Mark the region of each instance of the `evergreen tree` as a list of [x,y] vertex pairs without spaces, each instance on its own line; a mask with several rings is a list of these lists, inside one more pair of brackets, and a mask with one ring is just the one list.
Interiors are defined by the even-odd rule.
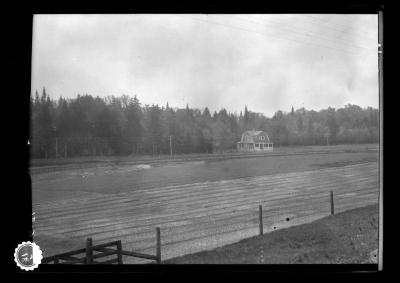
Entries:
[[52,103],[49,97],[47,96],[45,88],[43,88],[42,95],[38,103],[32,126],[33,136],[33,141],[36,145],[36,151],[39,156],[49,158],[52,150],[52,139],[54,136],[53,120],[51,115],[52,113]]
[[128,103],[125,109],[125,120],[126,122],[124,128],[124,132],[127,142],[127,152],[130,152],[132,154],[139,153],[142,146],[143,138],[143,114],[141,108],[140,103],[138,99],[135,94],[134,99],[129,99]]
[[329,137],[329,143],[362,143],[379,141],[379,110],[370,107],[366,109],[350,104],[338,109],[330,108],[317,111],[302,109],[294,110],[293,105],[290,113],[276,111],[272,118],[250,111],[246,106],[240,114],[230,113],[225,109],[211,113],[207,107],[203,110],[192,108],[187,104],[185,108],[172,108],[167,101],[165,107],[141,105],[137,97],[123,95],[119,97],[111,96],[103,98],[79,94],[74,98],[68,100],[60,97],[57,102],[52,101],[44,88],[40,96],[37,90],[30,98],[31,126],[30,138],[32,157],[38,158],[55,157],[56,150],[60,156],[74,156],[110,154],[118,155],[139,154],[170,154],[170,135],[174,154],[202,152],[225,151],[234,151],[243,131],[253,129],[266,131],[277,146],[305,144],[326,144]]
[[304,132],[303,131],[304,126],[303,125],[303,120],[302,115],[299,115],[297,119],[297,128],[300,133]]
[[250,124],[249,126],[250,122],[249,112],[246,105],[245,107],[243,119],[243,124],[244,126],[243,131],[249,130]]
[[328,112],[327,126],[329,130],[329,135],[332,143],[333,142],[335,141],[338,130],[338,126],[336,121],[335,110],[334,108],[330,108],[329,107]]

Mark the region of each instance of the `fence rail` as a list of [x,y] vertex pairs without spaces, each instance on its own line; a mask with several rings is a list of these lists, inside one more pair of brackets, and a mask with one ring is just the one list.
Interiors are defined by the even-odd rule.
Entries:
[[[160,228],[156,227],[156,254],[149,254],[138,251],[132,251],[122,250],[122,240],[116,240],[105,243],[94,245],[92,238],[87,238],[86,247],[72,251],[51,256],[43,259],[42,263],[67,264],[123,264],[123,256],[127,256],[155,261],[156,263],[161,264],[161,237]],[[256,217],[256,208],[248,209],[254,217],[250,217],[247,212],[236,216],[240,216],[241,221],[256,223],[258,224],[258,234],[261,235],[265,234],[264,224],[277,217],[281,220],[285,217],[285,222],[291,221],[295,219],[305,218],[315,216],[321,217],[335,214],[335,209],[343,212],[343,208],[349,209],[347,202],[342,202],[340,196],[343,190],[336,190],[337,203],[335,208],[334,195],[334,191],[325,191],[325,195],[318,198],[319,202],[317,207],[319,212],[313,211],[316,207],[312,206],[307,206],[308,210],[291,210],[292,206],[287,207],[279,213],[268,213],[276,209],[269,207],[264,203],[259,203],[258,208],[258,217]],[[137,243],[141,245],[141,250],[148,249],[150,246],[140,244],[141,239],[136,239]],[[163,244],[167,246],[178,242],[173,242],[167,240]],[[283,216],[285,213],[296,214],[294,217]],[[103,258],[113,256],[114,254],[116,258],[101,260]],[[198,230],[185,230],[184,233],[195,232]],[[252,225],[246,225],[240,229],[247,229]],[[168,238],[171,233],[166,232],[165,236]],[[223,222],[216,225],[217,226],[221,225],[225,226]],[[191,237],[186,240],[196,240]],[[129,241],[124,244],[133,244]],[[299,204],[294,206],[299,208]],[[212,226],[208,229],[214,229]],[[245,218],[248,214],[249,218]]]
[[[92,238],[87,238],[86,243],[86,248],[83,248],[43,258],[41,263],[68,264],[113,264],[111,263],[123,264],[123,256],[128,256],[156,261],[157,264],[161,264],[161,242],[160,229],[158,226],[156,229],[156,248],[157,250],[156,255],[151,255],[143,253],[122,250],[122,242],[121,240],[104,243],[103,244],[93,245],[93,241]],[[110,259],[103,261],[96,261],[99,259],[111,256],[116,254],[117,258]],[[85,254],[85,257],[75,257],[73,256]],[[116,245],[115,249],[109,248]]]

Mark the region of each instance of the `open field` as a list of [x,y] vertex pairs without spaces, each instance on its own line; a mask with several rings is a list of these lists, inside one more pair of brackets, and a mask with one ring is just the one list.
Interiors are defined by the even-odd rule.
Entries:
[[246,153],[242,152],[211,153],[207,154],[184,154],[169,156],[171,155],[160,155],[148,156],[144,155],[130,156],[93,156],[70,158],[31,159],[30,164],[30,170],[32,174],[77,169],[83,169],[99,167],[104,167],[143,164],[152,164],[175,163],[191,161],[197,161],[201,160],[206,161],[242,158],[248,158],[249,155],[253,157],[306,154],[325,153],[329,153],[333,151],[338,152],[350,152],[364,150],[377,150],[377,144],[355,144],[353,145],[312,146],[282,147],[274,148],[273,152],[250,152]]
[[242,240],[236,243],[217,248],[210,251],[204,251],[171,259],[164,262],[166,264],[284,264],[290,263],[295,264],[350,264],[377,263],[378,237],[379,218],[378,213],[379,209],[378,205],[371,205],[362,208],[358,208],[320,219],[310,223],[284,229]]
[[36,213],[35,238],[46,256],[84,246],[86,237],[92,237],[95,244],[121,239],[125,250],[132,250],[155,254],[155,226],[161,227],[162,260],[220,246],[258,234],[258,204],[262,204],[264,208],[264,232],[312,221],[330,213],[329,191],[334,190],[336,212],[377,203],[379,185],[378,162],[378,151],[360,145],[349,150],[340,149],[310,154],[285,154],[221,160],[204,160],[176,163],[120,165],[83,169],[73,169],[32,175],[33,209]]

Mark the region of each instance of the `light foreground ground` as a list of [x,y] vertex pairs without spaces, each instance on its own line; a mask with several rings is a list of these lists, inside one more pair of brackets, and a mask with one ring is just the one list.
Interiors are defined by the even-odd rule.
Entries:
[[332,216],[327,217],[310,223],[284,229],[246,239],[239,242],[214,249],[210,251],[205,251],[164,261],[164,264],[277,264],[350,264],[377,263],[378,237],[378,216],[379,208],[377,204],[351,210]]
[[[377,152],[361,149],[353,152],[291,156],[272,156],[257,158],[187,163],[158,166],[120,166],[112,168],[100,168],[32,176],[33,208],[36,216],[34,240],[41,246],[45,256],[83,247],[87,237],[92,237],[95,244],[122,239],[123,249],[155,254],[155,227],[161,227],[162,260],[226,245],[258,234],[258,205],[262,203],[264,210],[264,231],[267,232],[312,221],[330,214],[329,192],[334,191],[336,212],[378,203],[379,178]],[[126,263],[143,263],[148,261],[124,258]]]

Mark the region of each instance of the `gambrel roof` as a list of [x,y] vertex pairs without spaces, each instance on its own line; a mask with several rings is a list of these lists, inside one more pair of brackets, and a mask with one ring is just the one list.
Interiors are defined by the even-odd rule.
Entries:
[[246,143],[270,143],[270,140],[268,134],[264,131],[258,131],[252,130],[250,131],[246,131],[242,134],[241,141],[239,142]]

